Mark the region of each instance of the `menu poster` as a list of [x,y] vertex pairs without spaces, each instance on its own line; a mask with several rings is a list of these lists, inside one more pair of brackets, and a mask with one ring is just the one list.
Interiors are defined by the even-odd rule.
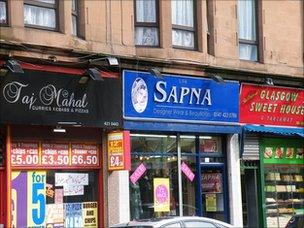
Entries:
[[98,166],[99,164],[99,150],[97,145],[95,144],[72,144],[72,155],[71,162],[72,160],[72,165],[79,165]]
[[11,146],[11,165],[14,166],[31,166],[38,165],[39,163],[39,147],[37,142],[13,142]]
[[130,155],[130,135],[129,131],[116,131],[114,132],[110,132],[108,135],[108,169],[109,171],[118,170],[130,170],[131,166]]
[[42,165],[53,166],[53,165],[60,166],[65,166],[69,165],[69,144],[65,143],[42,143],[42,148],[41,163]]
[[293,139],[283,140],[275,138],[263,138],[261,144],[261,157],[263,158],[263,162],[265,163],[272,164],[304,164],[304,142],[303,140]]
[[203,173],[202,176],[202,189],[204,193],[222,193],[222,175],[221,173],[217,173],[213,172],[214,173]]
[[17,142],[13,142],[11,148],[11,163],[12,167],[41,167],[45,168],[52,167],[84,167],[88,168],[93,167],[99,167],[99,145],[91,143],[62,143],[52,142],[48,143],[44,142],[27,142],[19,141]]

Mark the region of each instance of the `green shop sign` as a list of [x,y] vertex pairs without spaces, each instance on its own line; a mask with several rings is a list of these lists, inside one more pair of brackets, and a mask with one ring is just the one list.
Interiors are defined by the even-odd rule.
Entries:
[[261,143],[260,150],[261,156],[260,156],[265,164],[304,164],[304,150],[303,152],[304,144],[304,140],[296,139],[271,138],[263,138]]

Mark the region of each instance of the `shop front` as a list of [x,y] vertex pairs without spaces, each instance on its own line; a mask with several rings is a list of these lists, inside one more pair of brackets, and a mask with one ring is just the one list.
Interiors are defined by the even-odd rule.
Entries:
[[244,123],[243,130],[243,147],[242,154],[243,164],[242,177],[243,196],[244,212],[244,225],[249,226],[276,227],[285,227],[290,218],[295,214],[303,214],[304,202],[304,171],[303,167],[304,163],[303,154],[304,143],[303,139],[304,135],[304,108],[303,104],[304,100],[304,91],[300,89],[282,87],[266,86],[262,86],[247,84],[243,84],[241,89],[240,104],[240,122]]
[[103,180],[104,176],[103,166],[105,157],[107,131],[122,128],[121,101],[119,96],[114,96],[113,91],[121,92],[121,82],[117,79],[105,79],[101,82],[89,81],[85,84],[78,84],[81,76],[68,74],[43,71],[26,70],[22,74],[8,73],[1,81],[0,117],[5,140],[5,150],[1,183],[5,183],[5,194],[1,194],[1,202],[6,202],[2,206],[5,212],[6,227],[97,227],[104,226],[104,213],[105,209]]
[[237,206],[230,194],[234,191],[238,195],[238,186],[231,186],[230,175],[238,165],[232,158],[238,151],[238,135],[240,131],[238,124],[239,115],[238,110],[239,86],[238,82],[228,81],[221,83],[206,79],[175,75],[165,75],[161,78],[155,78],[149,72],[123,71],[123,103],[124,129],[129,130],[131,137],[131,170],[129,174],[130,208],[130,219],[153,218],[168,215],[193,215],[204,216],[230,222],[230,209]]

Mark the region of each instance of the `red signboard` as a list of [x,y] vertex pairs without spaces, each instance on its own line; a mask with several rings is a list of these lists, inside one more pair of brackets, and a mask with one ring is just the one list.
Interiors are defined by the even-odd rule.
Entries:
[[54,142],[50,143],[26,142],[13,142],[11,152],[11,163],[12,167],[42,167],[46,168],[59,167],[63,167],[67,168],[71,167],[81,167],[90,168],[99,166],[99,144],[79,143],[58,143]]
[[30,165],[33,166],[39,164],[39,148],[38,143],[32,142],[13,142],[11,148],[11,165],[14,166],[26,166]]
[[292,89],[284,87],[261,86],[257,85],[246,84],[242,84],[241,90],[240,101],[240,122],[243,123],[257,124],[270,125],[283,126],[304,127],[304,90],[298,89]]

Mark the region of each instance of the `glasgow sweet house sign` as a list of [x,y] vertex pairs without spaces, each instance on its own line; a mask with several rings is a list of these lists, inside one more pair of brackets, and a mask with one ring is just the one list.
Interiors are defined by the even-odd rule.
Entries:
[[121,95],[117,95],[121,90],[121,82],[117,79],[109,78],[101,82],[91,81],[84,85],[78,83],[80,76],[73,75],[34,71],[27,71],[23,74],[10,73],[1,79],[0,89],[1,93],[0,100],[0,122],[6,124],[26,124],[55,125],[59,122],[73,122],[85,126],[109,128],[120,128],[122,125],[121,100]]

